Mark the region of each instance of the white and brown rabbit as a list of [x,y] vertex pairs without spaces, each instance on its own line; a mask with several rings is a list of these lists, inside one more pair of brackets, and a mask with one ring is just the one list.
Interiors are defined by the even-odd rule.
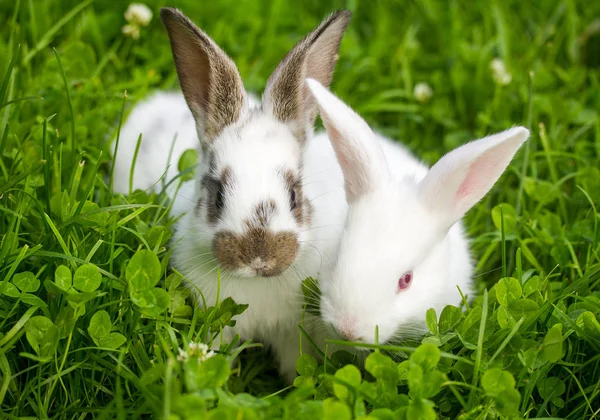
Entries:
[[317,81],[306,81],[318,104],[321,116],[344,174],[346,196],[349,206],[337,258],[332,268],[321,279],[321,314],[324,322],[334,330],[336,335],[351,341],[374,343],[377,326],[379,343],[422,336],[427,330],[425,322],[426,310],[434,307],[438,313],[448,304],[460,306],[461,298],[458,288],[466,295],[472,295],[473,264],[469,252],[469,241],[464,232],[461,219],[495,184],[529,134],[527,129],[518,127],[468,143],[447,154],[429,169],[401,146],[375,134],[363,119]]
[[[220,300],[230,296],[239,304],[249,304],[248,310],[236,318],[236,326],[223,330],[223,339],[228,342],[235,334],[271,345],[279,362],[280,372],[290,382],[295,375],[295,362],[299,354],[299,324],[302,318],[301,281],[308,276],[317,276],[336,248],[347,207],[344,199],[343,176],[328,141],[313,141],[313,126],[318,108],[304,83],[307,76],[329,85],[334,70],[340,43],[351,16],[349,11],[334,12],[289,52],[270,77],[261,101],[251,98],[246,92],[235,64],[211,39],[178,10],[167,8],[161,10],[161,18],[168,31],[184,100],[176,94],[159,94],[134,110],[121,135],[122,147],[131,149],[121,155],[131,160],[139,132],[143,133],[142,148],[158,147],[147,160],[140,154],[137,164],[142,166],[139,179],[134,179],[134,187],[148,188],[159,179],[167,166],[167,154],[174,136],[178,132],[179,149],[173,155],[171,166],[175,167],[181,152],[199,139],[199,162],[195,180],[178,194],[176,213],[186,213],[177,224],[173,242],[172,264],[202,293],[208,305],[215,304],[218,291],[218,270],[220,270]],[[115,164],[124,166],[117,172],[128,179],[130,166],[122,159]],[[128,125],[137,114],[141,119]]]

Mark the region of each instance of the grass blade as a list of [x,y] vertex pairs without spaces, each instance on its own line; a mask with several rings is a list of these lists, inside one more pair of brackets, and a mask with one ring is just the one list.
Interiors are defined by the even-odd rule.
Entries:
[[83,10],[89,6],[94,0],[84,0],[67,13],[52,26],[40,39],[36,46],[24,57],[24,64],[27,65],[37,54],[51,43],[54,37],[63,26],[64,26]]
[[64,84],[70,116],[71,124],[71,145],[73,156],[73,165],[75,165],[77,152],[77,143],[75,131],[75,119],[71,95],[67,78],[59,55],[56,49],[53,49],[55,57],[57,61],[61,75]]

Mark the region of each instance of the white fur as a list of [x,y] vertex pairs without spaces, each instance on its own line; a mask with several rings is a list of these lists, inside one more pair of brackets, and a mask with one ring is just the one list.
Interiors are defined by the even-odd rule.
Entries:
[[[469,253],[469,246],[460,219],[495,183],[528,135],[525,128],[516,128],[464,145],[445,156],[430,170],[399,145],[374,134],[362,119],[341,101],[317,82],[309,79],[307,83],[320,108],[322,117],[343,170],[350,206],[335,265],[320,281],[322,290],[321,311],[323,320],[344,338],[373,344],[377,326],[380,344],[397,339],[416,338],[426,332],[425,315],[428,308],[435,308],[438,314],[447,304],[460,305],[461,299],[457,287],[466,295],[471,295],[473,266]],[[403,274],[413,270],[413,279],[409,289],[399,290],[398,281]]]

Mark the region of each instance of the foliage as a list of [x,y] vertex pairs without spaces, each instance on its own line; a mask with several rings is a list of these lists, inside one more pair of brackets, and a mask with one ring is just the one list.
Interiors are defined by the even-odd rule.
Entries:
[[[597,417],[600,409],[600,212],[600,92],[599,1],[429,1],[321,2],[173,0],[170,5],[182,8],[234,58],[250,90],[260,91],[273,68],[289,48],[334,7],[348,7],[355,13],[341,50],[333,89],[383,133],[401,140],[429,163],[465,141],[520,123],[532,128],[532,137],[497,186],[466,218],[481,291],[468,308],[445,307],[441,313],[427,312],[428,335],[415,345],[377,345],[361,364],[346,351],[329,354],[323,363],[305,353],[298,359],[295,385],[286,389],[276,374],[269,355],[250,344],[220,343],[216,355],[194,352],[202,342],[211,345],[223,327],[233,324],[246,307],[227,299],[203,310],[197,308],[180,274],[169,267],[172,220],[165,195],[138,191],[127,197],[112,194],[110,142],[133,104],[155,89],[177,87],[169,43],[156,15],[164,0],[147,1],[155,16],[136,41],[121,32],[128,3],[103,0],[17,1],[0,3],[0,329],[0,417],[73,418],[258,418],[395,419],[560,417],[576,419]],[[499,57],[512,78],[498,76],[489,69],[493,59]],[[189,151],[179,163],[187,182],[195,155]],[[317,312],[314,281],[304,288],[311,312]],[[427,83],[432,91],[414,98],[416,84]]]

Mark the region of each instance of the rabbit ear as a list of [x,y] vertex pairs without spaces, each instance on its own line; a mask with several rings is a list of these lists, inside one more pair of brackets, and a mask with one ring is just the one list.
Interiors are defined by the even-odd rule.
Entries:
[[305,142],[307,135],[306,129],[311,129],[317,114],[316,107],[303,81],[308,77],[316,79],[325,86],[329,86],[331,81],[338,56],[339,47],[345,30],[351,18],[351,13],[345,9],[332,14],[295,46],[280,63],[268,80],[263,97],[264,108],[269,111],[280,121],[291,125],[299,141]]
[[161,19],[167,30],[171,43],[173,55],[181,87],[188,105],[195,118],[201,142],[210,143],[216,138],[224,127],[234,122],[238,119],[245,100],[245,92],[241,78],[235,65],[229,57],[222,51],[214,41],[197,27],[182,13],[178,10],[173,8],[162,8],[160,13]]
[[446,229],[463,217],[466,212],[482,199],[501,176],[522,144],[526,141],[529,135],[529,131],[522,127],[516,127],[461,146],[442,157],[430,170],[424,179],[420,182],[419,191],[421,198],[427,206],[441,216],[442,228]]
[[371,191],[382,181],[391,177],[386,159],[374,133],[363,119],[343,102],[314,79],[307,79],[306,83],[319,108],[322,119],[344,175],[346,197],[349,204],[361,196]]

